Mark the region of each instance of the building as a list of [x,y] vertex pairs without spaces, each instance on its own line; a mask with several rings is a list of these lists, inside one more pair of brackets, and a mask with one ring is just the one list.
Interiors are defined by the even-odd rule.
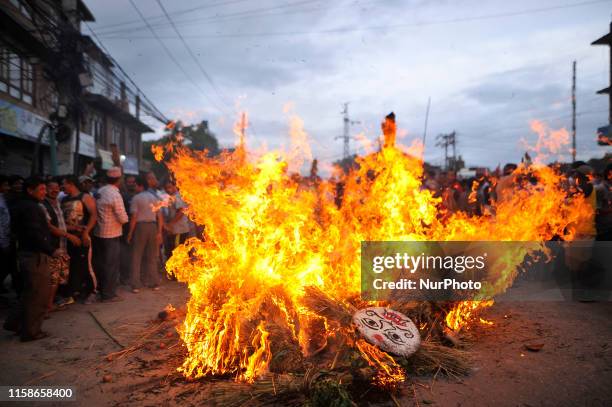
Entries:
[[124,81],[119,80],[113,72],[114,65],[111,59],[87,36],[83,36],[84,44],[84,55],[85,67],[91,81],[85,88],[83,97],[84,105],[80,126],[81,137],[80,144],[86,144],[87,151],[94,147],[100,170],[110,168],[118,158],[126,174],[137,174],[143,169],[141,138],[143,133],[154,132],[151,128],[140,121],[141,107],[140,96],[127,87]]
[[612,23],[610,23],[610,32],[590,44],[593,45],[601,45],[608,46],[610,51],[610,66],[609,70],[610,80],[608,87],[602,89],[596,92],[597,94],[608,95],[609,111],[608,125],[601,127],[597,129],[598,144],[603,145],[612,145],[612,69]]
[[140,120],[140,99],[138,90],[130,89],[116,72],[113,60],[100,49],[91,38],[81,33],[81,23],[94,21],[94,17],[82,0],[0,0],[0,173],[26,176],[35,173],[53,174],[80,173],[88,163],[94,162],[99,171],[121,162],[126,173],[137,174],[142,166],[141,151],[141,134],[154,131]]

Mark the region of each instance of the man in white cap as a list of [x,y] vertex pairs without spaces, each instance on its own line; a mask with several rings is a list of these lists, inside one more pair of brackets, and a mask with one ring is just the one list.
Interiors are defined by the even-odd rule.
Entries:
[[116,293],[119,284],[120,252],[120,238],[122,234],[122,225],[128,222],[128,218],[122,197],[119,190],[119,185],[122,173],[120,167],[112,167],[106,172],[107,184],[98,190],[97,211],[97,224],[94,233],[95,238],[94,245],[94,257],[95,271],[98,277],[102,301],[113,302],[122,300]]
[[78,177],[79,186],[78,186],[81,191],[88,194],[91,194],[95,183],[94,179],[87,175],[82,175]]

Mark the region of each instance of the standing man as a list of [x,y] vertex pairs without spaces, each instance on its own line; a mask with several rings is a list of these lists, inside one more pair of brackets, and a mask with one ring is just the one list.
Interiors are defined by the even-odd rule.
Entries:
[[119,189],[119,185],[121,177],[121,167],[112,167],[106,172],[107,184],[98,190],[97,210],[98,220],[94,233],[95,237],[94,248],[94,267],[100,284],[101,296],[102,301],[109,302],[114,302],[123,300],[116,293],[119,282],[120,254],[120,238],[122,234],[122,225],[129,221]]
[[189,220],[184,211],[187,206],[181,197],[176,186],[169,178],[165,183],[165,192],[169,195],[168,214],[164,224],[165,235],[164,244],[164,248],[168,258],[171,256],[172,252],[177,245],[184,243],[188,236],[190,229]]
[[21,199],[15,202],[11,215],[13,230],[16,238],[17,254],[20,272],[23,280],[21,297],[17,307],[12,311],[4,324],[4,329],[19,333],[23,342],[37,340],[48,336],[41,328],[44,317],[47,311],[48,301],[51,291],[51,278],[48,265],[50,255],[56,257],[60,254],[55,252],[50,242],[51,236],[46,217],[43,210],[39,204],[44,200],[46,193],[46,186],[42,179],[36,177],[27,179],[24,185],[26,192]]
[[10,256],[9,257],[11,242],[10,211],[4,195],[10,190],[8,179],[4,176],[0,175],[0,265],[2,265],[0,272],[0,293],[5,292],[4,281],[9,274]]
[[147,189],[151,190],[157,197],[158,195],[158,191],[157,189],[159,185],[157,178],[154,172],[151,171],[146,174],[146,184]]
[[[58,196],[60,191],[59,184],[55,179],[52,178],[46,181],[46,197],[41,204],[46,216],[51,234],[51,243],[54,249],[62,252],[59,257],[49,259],[49,264],[52,288],[48,307],[50,311],[54,309],[53,302],[59,286],[67,284],[69,273],[69,258],[67,254],[67,239],[72,245],[81,246],[80,238],[71,233],[68,233],[64,217],[58,201]],[[73,297],[68,295],[58,301],[56,307],[62,307],[74,303]]]
[[[16,240],[13,231],[12,235],[8,252],[8,261],[6,265],[8,272],[11,276],[12,287],[16,292],[19,297],[22,289],[22,278],[18,268]],[[4,195],[5,200],[9,210],[12,211],[16,203],[22,199],[24,194],[23,190],[24,178],[17,175],[9,176],[9,190]]]
[[515,188],[517,180],[516,174],[514,174],[518,167],[515,163],[507,163],[503,169],[503,176],[499,179],[495,188],[495,191],[498,203],[510,200],[515,192]]
[[[570,273],[570,277],[572,284],[572,299],[579,301],[589,301],[593,299],[591,290],[595,275],[593,273],[597,271],[593,266],[592,257],[596,230],[594,217],[582,217],[578,220],[568,225],[568,229],[573,229],[574,239],[571,241],[564,242],[565,256],[565,263]],[[593,173],[593,169],[582,162],[578,161],[572,164],[573,167],[570,178],[570,193],[577,195],[582,195],[587,203],[593,207],[593,213],[596,213],[596,193],[591,182],[591,178]]]
[[[146,175],[146,190],[157,198],[161,202],[167,202],[167,197],[164,191],[159,191],[159,183],[157,177],[153,171],[149,171]],[[164,265],[166,260],[165,251],[163,245],[163,237],[162,240],[158,245],[159,258],[158,261],[158,273],[161,275],[164,271],[162,265]],[[159,210],[163,218],[167,217],[167,209],[164,204]]]
[[136,193],[136,176],[134,175],[126,175],[124,180],[125,188],[125,194],[127,194],[130,198],[134,196]]
[[10,208],[13,202],[15,202],[21,199],[23,191],[24,180],[21,176],[16,175],[9,177],[9,190],[7,192],[5,197]]
[[67,229],[70,233],[80,235],[81,245],[76,245],[69,241],[67,247],[68,254],[71,258],[69,279],[63,295],[67,297],[79,295],[86,305],[94,302],[97,285],[97,280],[92,265],[92,254],[91,233],[97,221],[96,201],[90,194],[80,191],[78,179],[74,176],[68,176],[64,178],[62,186],[66,195],[62,200],[61,204]]
[[597,236],[596,240],[603,241],[608,241],[612,240],[612,163],[609,163],[605,168],[603,172],[601,181],[595,188],[597,199],[597,215],[596,220],[597,232]]
[[[145,190],[145,180],[139,177],[136,181],[136,186],[139,193],[134,196],[131,203],[131,219],[127,242],[132,245],[131,284],[133,293],[138,293],[143,281],[146,285],[154,290],[159,290],[160,277],[159,270],[159,247],[162,239],[163,219],[159,206],[161,201],[149,190]],[[144,269],[140,269],[144,257]]]
[[[123,224],[123,227],[120,252],[121,250],[120,271],[120,285],[129,285],[131,280],[131,248],[127,240],[129,229],[129,223]],[[126,175],[124,178],[124,187],[121,193],[126,211],[128,214],[128,218],[130,215],[130,207],[132,199],[137,192],[136,189],[136,176],[132,175]]]
[[89,176],[85,175],[81,175],[83,176],[78,177],[79,187],[80,190],[88,194],[89,194],[93,195],[92,190],[93,192],[95,181],[95,180]]

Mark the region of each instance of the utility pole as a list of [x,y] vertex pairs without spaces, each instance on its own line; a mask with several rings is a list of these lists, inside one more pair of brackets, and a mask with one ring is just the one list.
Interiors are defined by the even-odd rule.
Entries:
[[241,116],[240,125],[239,124],[240,130],[240,139],[239,144],[244,147],[246,140],[246,134],[247,122],[246,113],[242,112]]
[[349,134],[350,130],[350,121],[348,113],[348,103],[344,103],[343,118],[343,157],[344,159],[348,158],[350,154],[349,143],[350,138]]
[[351,121],[349,117],[348,109],[349,101],[343,104],[344,107],[342,112],[343,118],[343,135],[335,138],[336,139],[343,139],[343,160],[349,159],[350,155],[350,144],[349,146],[350,138],[350,126],[361,123],[357,121]]
[[448,136],[450,135],[445,134],[441,134],[436,137],[437,141],[436,146],[445,148],[444,149],[444,165],[445,169],[448,169],[448,147],[449,145],[448,140]]
[[453,162],[453,171],[456,171],[456,162],[457,164],[456,155],[456,132],[454,131],[449,135],[450,137],[449,144],[452,145],[453,156],[452,157],[453,159],[452,164]]
[[577,150],[576,141],[576,60],[573,61],[572,85],[572,162],[576,162],[576,154]]
[[448,154],[448,149],[450,145],[452,148],[452,169],[455,170],[456,164],[456,132],[454,131],[449,134],[441,134],[437,136],[437,141],[436,146],[442,147],[444,148],[445,162],[445,169],[447,170],[451,169],[451,161]]
[[427,131],[428,124],[429,110],[430,112],[431,97],[429,97],[426,112],[423,137],[422,143],[423,145],[423,150],[422,157],[423,155],[423,160],[424,162],[425,147]]

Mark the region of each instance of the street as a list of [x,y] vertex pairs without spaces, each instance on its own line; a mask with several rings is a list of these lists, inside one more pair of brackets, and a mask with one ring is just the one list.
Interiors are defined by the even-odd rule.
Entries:
[[[480,406],[541,406],[610,405],[612,397],[609,385],[612,380],[612,353],[609,338],[612,333],[612,303],[536,302],[503,302],[485,310],[483,316],[493,322],[492,326],[476,324],[468,335],[467,345],[473,364],[472,373],[458,380],[442,376],[415,376],[408,372],[408,381],[401,386],[401,405]],[[196,383],[185,380],[174,370],[181,365],[179,337],[170,330],[151,337],[147,345],[124,357],[108,361],[107,355],[122,350],[100,327],[92,317],[90,311],[123,346],[132,346],[143,333],[155,325],[158,313],[169,303],[178,307],[186,302],[187,290],[177,282],[166,282],[160,292],[147,291],[136,295],[124,292],[125,301],[111,304],[71,305],[66,310],[53,313],[43,326],[52,336],[39,342],[22,343],[8,332],[3,332],[0,338],[2,348],[0,382],[15,385],[74,385],[77,392],[77,405],[100,406],[141,405],[204,405],[208,393],[219,383],[219,379],[204,379]],[[542,345],[539,351],[529,351],[525,346]]]

